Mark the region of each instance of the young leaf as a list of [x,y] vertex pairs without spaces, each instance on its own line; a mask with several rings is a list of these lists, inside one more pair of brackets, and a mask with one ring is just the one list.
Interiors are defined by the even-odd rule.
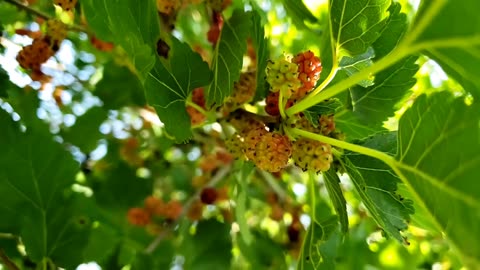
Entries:
[[251,19],[252,13],[236,10],[235,11],[230,19],[224,23],[220,38],[216,46],[212,65],[213,71],[213,80],[206,94],[206,100],[208,106],[223,104],[224,99],[232,93],[234,81],[238,81],[242,67],[243,61],[243,56],[246,51],[246,40],[249,32],[252,28],[252,21]]
[[336,44],[336,50],[343,49],[347,51],[349,55],[357,55],[366,52],[368,48],[380,35],[381,31],[385,25],[391,0],[330,0],[330,19],[332,26],[332,36]]
[[413,24],[410,36],[414,37],[418,36],[412,46],[418,46],[426,54],[438,62],[447,73],[457,80],[464,87],[466,91],[471,92],[474,97],[480,98],[480,80],[478,80],[478,74],[480,74],[480,37],[480,18],[478,15],[479,2],[476,0],[464,0],[461,5],[454,1],[440,0],[442,1],[422,1],[415,21]]
[[20,235],[25,246],[25,250],[31,259],[37,262],[48,257],[56,260],[57,265],[66,268],[74,267],[82,261],[82,255],[89,232],[88,220],[83,217],[77,197],[65,198],[64,191],[74,183],[74,179],[78,166],[70,154],[66,151],[48,135],[42,132],[38,133],[31,128],[25,133],[20,132],[18,125],[12,121],[10,116],[0,109],[0,125],[2,129],[0,136],[0,147],[2,151],[0,155],[0,203],[0,211],[9,211],[8,217],[12,218],[9,222],[20,225],[12,232]]
[[[365,53],[352,57],[346,56],[342,57],[339,64],[339,68],[345,71],[348,76],[350,76],[356,73],[360,70],[370,66],[373,64],[372,58],[376,57],[375,56],[375,52],[373,48],[369,47]],[[357,84],[365,88],[374,85],[373,78],[366,78]]]
[[261,100],[267,95],[268,91],[266,84],[265,76],[267,63],[269,56],[269,49],[268,45],[269,41],[265,36],[264,25],[262,24],[261,17],[258,11],[255,11],[252,16],[253,26],[253,33],[252,38],[253,44],[255,48],[256,58],[257,63],[256,64],[257,70],[256,83],[257,83],[254,101]]
[[86,0],[82,2],[82,7],[87,21],[100,39],[113,42],[122,46],[129,55],[138,72],[143,80],[146,76],[155,63],[156,55],[156,43],[160,33],[159,23],[156,4],[155,0],[147,0],[139,2],[135,0],[119,1],[97,0]]
[[464,256],[465,262],[473,268],[480,266],[480,245],[477,240],[480,236],[480,187],[478,183],[478,178],[480,174],[480,132],[479,128],[480,114],[479,104],[466,105],[462,97],[456,98],[448,92],[441,92],[429,96],[423,95],[417,98],[414,104],[401,118],[398,136],[398,150],[394,166],[398,174],[416,196],[435,222]]
[[330,198],[337,214],[339,218],[339,220],[341,227],[341,231],[347,234],[349,226],[348,217],[346,206],[346,201],[341,188],[340,183],[340,179],[335,170],[331,169],[323,174],[324,178],[326,187]]
[[[408,227],[409,216],[414,213],[411,201],[404,199],[396,193],[397,187],[399,180],[388,166],[382,161],[369,157],[360,154],[348,152],[345,156],[344,163],[345,168],[362,200],[369,212],[378,224],[390,235],[402,242],[406,241],[400,233]],[[394,154],[396,147],[397,134],[394,132],[377,135],[368,139],[362,143],[363,146],[379,150],[390,154]]]
[[150,72],[145,82],[146,97],[149,105],[153,106],[156,110],[160,118],[165,125],[165,129],[170,135],[174,136],[177,142],[182,142],[189,139],[192,135],[190,125],[190,118],[185,109],[185,101],[193,89],[207,85],[210,81],[212,76],[207,63],[202,60],[199,54],[195,53],[188,45],[172,38],[173,47],[174,49],[170,57],[170,69],[158,58],[155,66]]

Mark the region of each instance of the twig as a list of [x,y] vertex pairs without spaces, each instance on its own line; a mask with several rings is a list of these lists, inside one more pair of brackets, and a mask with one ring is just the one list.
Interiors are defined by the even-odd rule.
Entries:
[[[52,19],[53,18],[49,15],[45,13],[35,9],[16,0],[3,0],[11,4],[16,6],[20,9],[24,10],[27,12],[35,15],[46,20]],[[74,31],[88,33],[86,34],[91,34],[87,29],[81,26],[77,25],[68,25],[69,29]]]
[[273,190],[277,195],[280,200],[281,201],[285,201],[288,196],[286,192],[283,189],[277,182],[271,174],[262,170],[258,170],[262,177],[265,181]]
[[20,270],[15,263],[11,261],[9,257],[4,253],[3,249],[0,249],[0,261],[2,261],[7,270]]
[[[190,207],[195,200],[201,195],[202,187],[192,196],[185,202],[184,206],[180,215],[174,223],[169,226],[170,228],[174,228],[178,226],[180,221],[187,213]],[[231,166],[225,166],[220,169],[204,187],[209,187],[214,186],[220,182],[231,170]],[[167,230],[162,230],[152,242],[148,246],[145,250],[146,253],[151,254],[158,246],[164,238],[168,235]]]

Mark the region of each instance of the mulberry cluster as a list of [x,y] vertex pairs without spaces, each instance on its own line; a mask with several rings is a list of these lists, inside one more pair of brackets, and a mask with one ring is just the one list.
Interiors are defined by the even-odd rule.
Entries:
[[51,19],[47,21],[47,34],[50,38],[53,43],[59,44],[66,38],[67,34],[67,27],[65,24],[58,20],[55,19]]
[[242,73],[241,74],[239,80],[235,82],[233,90],[231,96],[227,98],[224,104],[224,108],[226,112],[230,112],[236,109],[242,105],[251,101],[255,95],[256,85],[256,73],[251,71]]
[[34,39],[31,45],[25,46],[17,55],[16,59],[22,68],[35,71],[40,71],[41,64],[45,63],[49,58],[55,54],[55,52],[52,47],[50,41],[49,37],[44,37],[42,38]]
[[297,54],[292,61],[297,64],[298,68],[298,78],[302,83],[302,85],[295,94],[295,99],[300,99],[304,97],[307,93],[313,89],[319,78],[322,68],[321,62],[319,58],[315,56],[312,50]]
[[333,160],[331,145],[314,140],[303,138],[301,138],[293,142],[293,151],[292,158],[295,164],[304,171],[310,170],[318,173],[324,171],[328,171]]
[[55,0],[52,2],[56,5],[60,6],[63,10],[68,11],[74,9],[77,2],[77,0]]
[[296,64],[291,62],[291,58],[285,55],[283,55],[275,60],[270,60],[267,64],[267,75],[266,79],[270,86],[270,92],[277,92],[281,91],[286,98],[290,98],[301,86],[301,82],[298,78],[298,69]]

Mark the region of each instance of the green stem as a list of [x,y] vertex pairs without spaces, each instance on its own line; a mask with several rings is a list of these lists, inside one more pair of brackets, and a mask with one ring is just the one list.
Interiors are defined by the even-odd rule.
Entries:
[[208,115],[207,111],[197,104],[191,101],[187,100],[186,99],[186,103],[187,105],[192,107],[201,113],[206,116],[208,116]]
[[310,203],[311,213],[310,212],[311,218],[311,225],[313,225],[316,221],[316,209],[315,190],[315,175],[313,172],[309,172],[308,182],[309,180],[308,187],[310,199]]
[[286,114],[290,116],[296,114],[305,110],[327,99],[335,96],[355,85],[364,79],[370,76],[379,72],[395,63],[413,52],[407,46],[400,46],[390,52],[390,54],[385,57],[381,59],[373,65],[368,67],[340,82],[328,88],[316,95],[312,96],[308,95],[307,97],[298,103],[286,110]]
[[[53,17],[45,13],[35,9],[16,0],[3,0],[6,2],[16,6],[20,9],[24,10],[27,12],[44,19],[45,20],[49,20],[53,18]],[[88,30],[81,26],[77,25],[69,25],[68,27],[69,29],[74,31],[88,33],[86,34],[91,34]]]
[[284,110],[286,102],[284,100],[284,95],[282,90],[279,90],[279,98],[278,105],[280,114],[282,118],[282,119],[286,119],[285,108]]
[[344,149],[355,152],[375,158],[383,161],[390,166],[394,166],[396,161],[393,157],[383,152],[377,150],[346,142],[310,132],[300,129],[294,128],[290,129],[290,133],[295,135],[322,142]]

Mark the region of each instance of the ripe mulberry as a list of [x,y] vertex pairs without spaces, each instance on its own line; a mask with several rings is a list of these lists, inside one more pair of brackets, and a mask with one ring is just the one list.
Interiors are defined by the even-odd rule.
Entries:
[[49,41],[45,37],[40,39],[35,39],[32,44],[24,47],[18,54],[16,58],[22,68],[31,70],[36,71],[40,71],[41,64],[45,63],[49,58],[55,54],[54,50],[51,47]]
[[294,57],[293,62],[297,64],[298,68],[298,78],[302,83],[302,85],[295,94],[294,96],[296,99],[300,99],[304,97],[307,93],[313,89],[319,78],[322,68],[321,62],[319,58],[315,56],[313,52],[310,50],[299,54]]
[[139,208],[132,208],[128,211],[127,216],[128,220],[130,224],[138,226],[145,226],[150,223],[150,219],[151,219],[150,215],[145,209]]
[[[279,100],[279,92],[271,92],[267,95],[266,100],[265,110],[269,115],[274,116],[278,116],[280,115],[279,104],[278,106]],[[286,105],[285,108],[286,109],[292,106],[293,104],[293,100],[288,100]]]
[[293,141],[293,151],[292,158],[295,164],[304,171],[312,171],[318,173],[322,171],[328,171],[333,160],[331,145],[314,140],[303,138]]

